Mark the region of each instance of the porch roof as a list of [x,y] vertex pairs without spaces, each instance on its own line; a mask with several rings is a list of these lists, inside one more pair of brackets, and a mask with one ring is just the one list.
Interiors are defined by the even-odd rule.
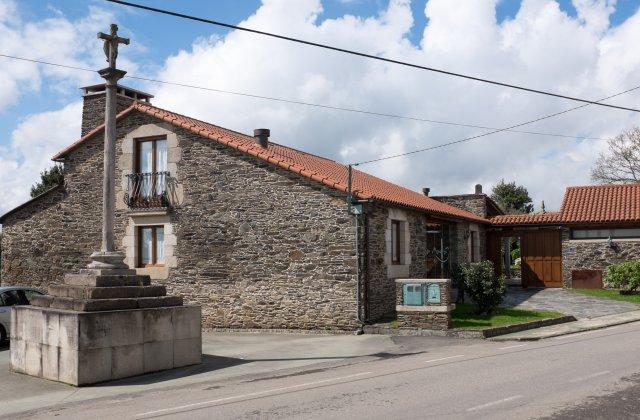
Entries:
[[512,215],[502,215],[491,218],[492,225],[499,226],[569,224],[575,225],[586,224],[620,224],[640,222],[640,182],[631,184],[586,186],[567,187],[560,211],[547,213]]

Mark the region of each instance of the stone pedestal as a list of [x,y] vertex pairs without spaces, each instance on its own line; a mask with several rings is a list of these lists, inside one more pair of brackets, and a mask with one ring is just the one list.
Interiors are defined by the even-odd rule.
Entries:
[[398,328],[413,329],[447,330],[451,328],[451,313],[456,306],[451,301],[451,279],[396,279],[396,308]]
[[17,306],[12,309],[11,338],[11,371],[80,386],[201,363],[201,308],[197,306],[184,306],[180,297],[166,295],[165,286],[151,286],[149,277],[135,275],[135,271],[126,269],[116,270],[88,270],[65,276],[65,285],[50,286],[49,295],[33,298],[30,306]]

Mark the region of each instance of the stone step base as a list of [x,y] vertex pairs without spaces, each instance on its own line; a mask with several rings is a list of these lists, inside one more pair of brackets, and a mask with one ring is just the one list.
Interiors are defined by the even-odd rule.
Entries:
[[82,273],[80,274],[66,274],[64,282],[67,285],[93,287],[112,287],[135,286],[149,286],[151,283],[150,276],[144,275],[99,275]]
[[78,299],[45,295],[43,296],[34,296],[31,300],[31,305],[37,307],[49,308],[67,310],[82,312],[90,312],[139,309],[180,306],[184,304],[182,297],[178,296],[145,297],[133,298],[107,299]]
[[112,299],[129,298],[152,297],[157,297],[166,296],[166,286],[134,286],[112,287],[96,287],[72,285],[66,285],[53,285],[49,287],[49,296],[58,297],[80,299]]

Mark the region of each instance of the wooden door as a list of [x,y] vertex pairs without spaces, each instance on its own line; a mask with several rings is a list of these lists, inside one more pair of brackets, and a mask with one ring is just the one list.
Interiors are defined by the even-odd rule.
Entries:
[[521,253],[522,281],[523,287],[562,287],[562,266],[561,235],[561,231],[537,231],[522,234],[521,239]]

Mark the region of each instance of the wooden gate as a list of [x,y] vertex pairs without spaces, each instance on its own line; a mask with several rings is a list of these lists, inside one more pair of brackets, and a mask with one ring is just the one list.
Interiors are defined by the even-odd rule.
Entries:
[[521,251],[522,283],[523,287],[562,287],[562,266],[561,235],[560,231],[543,231],[522,232],[521,237]]

